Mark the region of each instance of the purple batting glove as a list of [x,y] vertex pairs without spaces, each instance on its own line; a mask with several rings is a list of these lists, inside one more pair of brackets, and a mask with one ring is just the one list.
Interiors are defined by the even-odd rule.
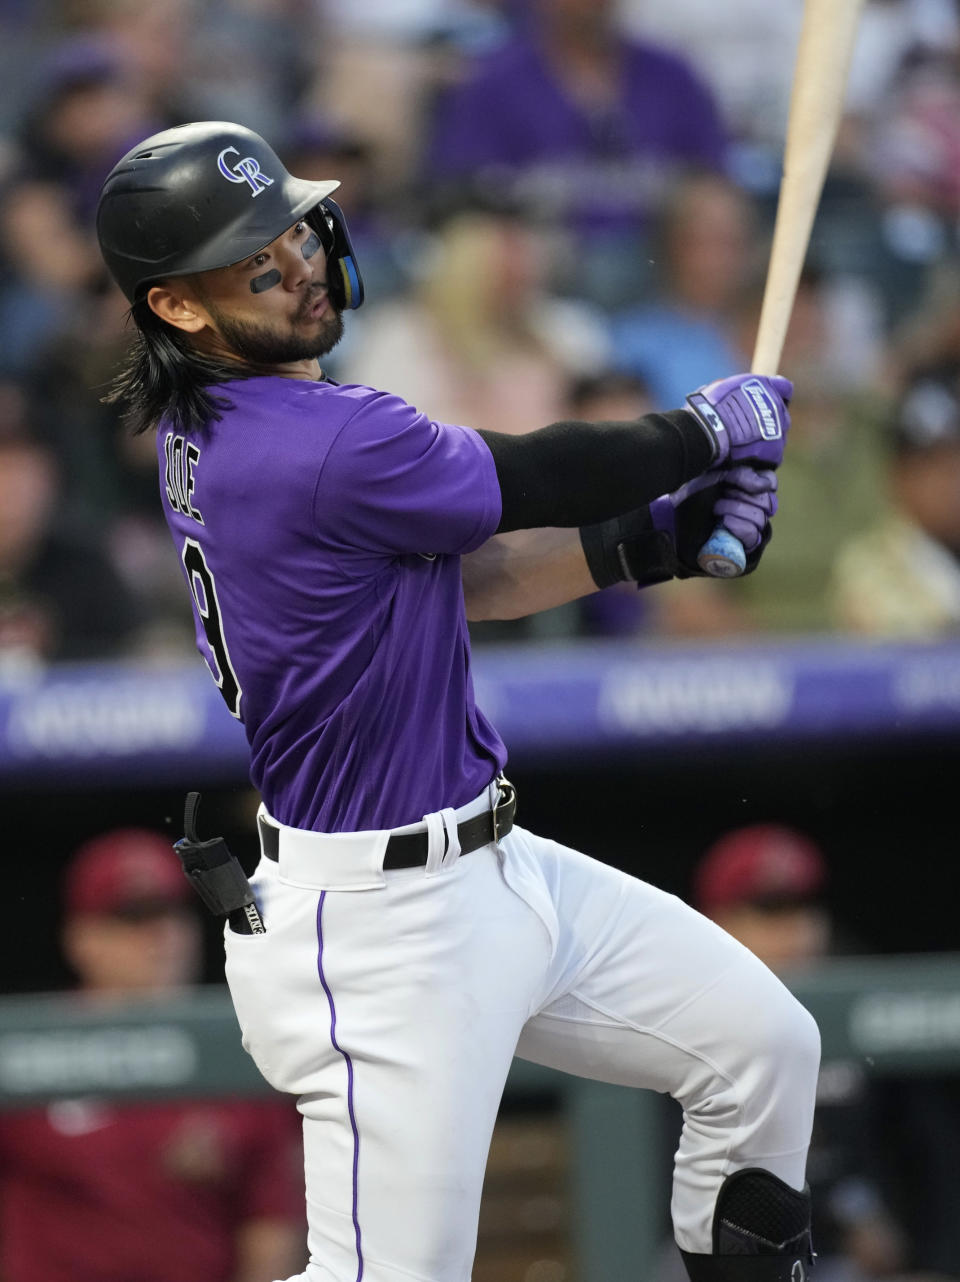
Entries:
[[705,385],[687,397],[687,405],[714,443],[714,453],[711,468],[728,464],[753,463],[765,468],[777,467],[782,460],[790,420],[787,405],[793,390],[792,382],[779,376],[769,377],[751,374],[740,374]]
[[738,467],[725,474],[713,512],[718,520],[728,531],[739,539],[746,551],[751,551],[760,544],[765,527],[777,510],[777,474],[770,469],[758,470],[747,467]]
[[[654,529],[666,533],[674,540],[676,532],[675,510],[684,500],[704,489],[715,486],[735,473],[718,470],[712,470],[692,479],[670,494],[661,496],[649,505],[649,509]],[[736,469],[745,472],[751,469]]]

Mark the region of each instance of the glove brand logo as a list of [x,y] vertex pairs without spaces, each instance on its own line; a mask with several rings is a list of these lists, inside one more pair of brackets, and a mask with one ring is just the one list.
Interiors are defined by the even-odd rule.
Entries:
[[806,1282],[807,1276],[802,1260],[797,1260],[793,1266],[791,1273],[791,1282]]
[[767,440],[779,439],[781,435],[781,428],[778,414],[766,390],[758,380],[751,380],[743,384],[743,390],[753,404],[763,438]]
[[256,158],[250,156],[240,159],[231,168],[226,159],[229,154],[240,155],[236,148],[230,147],[221,151],[218,157],[218,169],[227,180],[234,183],[247,183],[251,188],[254,198],[275,181],[263,173]]

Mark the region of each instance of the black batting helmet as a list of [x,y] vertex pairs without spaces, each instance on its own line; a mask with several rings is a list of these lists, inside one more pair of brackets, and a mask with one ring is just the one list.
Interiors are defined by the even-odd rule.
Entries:
[[143,140],[116,164],[102,186],[97,209],[97,232],[102,255],[115,281],[132,303],[156,280],[229,266],[257,253],[301,218],[309,222],[321,237],[328,260],[328,285],[333,303],[341,310],[357,308],[363,300],[363,287],[342,210],[330,197],[340,182],[311,182],[290,176],[263,137],[241,126],[224,122],[197,122],[167,130]]

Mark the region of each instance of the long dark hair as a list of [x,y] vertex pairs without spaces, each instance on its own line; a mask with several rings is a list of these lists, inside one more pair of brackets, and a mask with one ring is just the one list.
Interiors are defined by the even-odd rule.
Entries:
[[156,428],[161,419],[166,419],[183,432],[200,429],[212,420],[219,420],[232,405],[227,397],[215,394],[211,389],[224,382],[254,376],[258,371],[242,363],[206,355],[195,347],[184,333],[165,322],[153,312],[145,298],[139,298],[130,308],[130,317],[135,326],[135,334],[129,350],[103,401],[120,408],[123,421],[135,435]]

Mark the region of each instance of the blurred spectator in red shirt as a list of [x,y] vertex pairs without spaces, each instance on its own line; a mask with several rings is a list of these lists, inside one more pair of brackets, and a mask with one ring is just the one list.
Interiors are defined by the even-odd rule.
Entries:
[[[302,1157],[295,1108],[284,1100],[215,1099],[141,1103],[85,1098],[54,1101],[48,1107],[0,1115],[0,1277],[6,1282],[259,1282],[290,1275],[303,1267]],[[110,832],[82,846],[66,872],[63,952],[78,977],[81,995],[102,1003],[171,995],[197,977],[201,937],[190,888],[167,841],[153,832],[133,829]]]

